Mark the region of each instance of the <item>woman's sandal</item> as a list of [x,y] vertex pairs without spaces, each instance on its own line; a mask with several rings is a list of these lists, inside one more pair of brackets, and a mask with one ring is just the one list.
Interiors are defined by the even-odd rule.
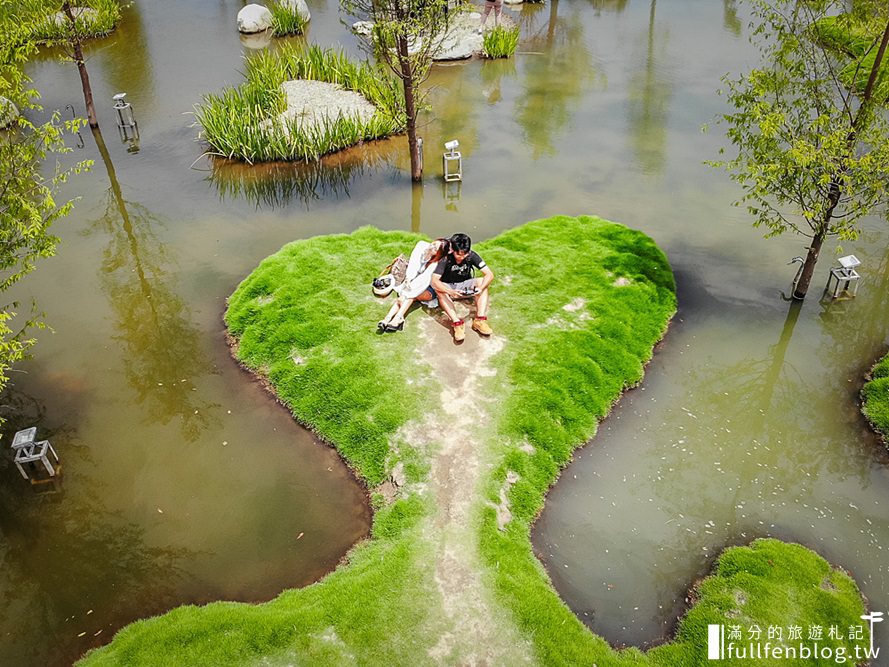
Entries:
[[386,324],[385,328],[385,332],[395,332],[402,331],[404,326],[404,319],[398,325]]
[[378,322],[377,327],[378,331],[382,333],[386,331],[388,326],[389,326],[387,322],[384,320]]

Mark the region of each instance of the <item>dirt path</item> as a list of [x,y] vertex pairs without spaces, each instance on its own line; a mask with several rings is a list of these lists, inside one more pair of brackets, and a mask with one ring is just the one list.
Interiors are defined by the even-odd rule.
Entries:
[[479,489],[479,482],[490,455],[478,427],[489,422],[491,399],[481,392],[481,381],[496,374],[489,361],[503,346],[503,340],[495,335],[484,340],[468,328],[466,342],[458,347],[452,342],[450,330],[432,318],[416,312],[410,324],[421,327],[424,357],[431,365],[442,386],[439,406],[430,406],[420,428],[412,431],[423,434],[431,465],[428,487],[437,510],[426,522],[422,533],[433,555],[432,576],[441,597],[442,609],[435,634],[439,640],[428,652],[437,664],[457,665],[534,664],[532,648],[520,635],[510,616],[494,599],[484,580],[478,552],[477,518],[482,501]]

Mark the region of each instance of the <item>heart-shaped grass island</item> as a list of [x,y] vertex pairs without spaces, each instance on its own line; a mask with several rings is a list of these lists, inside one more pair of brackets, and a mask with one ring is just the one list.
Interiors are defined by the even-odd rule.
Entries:
[[[673,640],[644,652],[634,648],[617,650],[588,630],[559,598],[531,547],[530,530],[550,488],[577,448],[588,442],[621,394],[641,381],[644,368],[676,309],[675,282],[665,254],[645,234],[596,217],[558,216],[528,223],[473,246],[496,274],[490,288],[492,337],[483,338],[470,331],[464,344],[455,346],[445,317],[436,309],[414,308],[398,334],[380,334],[375,326],[390,304],[371,293],[370,282],[396,255],[410,252],[421,235],[365,227],[347,235],[320,236],[290,243],[260,264],[231,295],[225,316],[236,360],[262,378],[299,421],[335,447],[367,486],[375,512],[371,537],[355,546],[338,568],[319,582],[259,605],[225,602],[185,607],[124,627],[109,645],[88,654],[81,664],[150,665],[650,665],[685,667],[708,664],[708,627],[763,629],[775,627],[825,628],[820,650],[830,649],[831,659],[788,660],[785,656],[724,660],[725,664],[792,665],[836,664],[833,659],[867,647],[870,636],[859,589],[847,574],[804,547],[767,538],[723,551],[711,575],[691,587],[691,607],[678,623]],[[862,636],[830,637],[827,628],[863,626]]]

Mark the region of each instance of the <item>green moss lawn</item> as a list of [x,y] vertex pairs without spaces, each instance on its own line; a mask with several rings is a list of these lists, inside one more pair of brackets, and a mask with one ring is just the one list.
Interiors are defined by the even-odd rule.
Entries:
[[[232,294],[226,316],[239,361],[268,380],[295,417],[333,444],[371,489],[376,509],[371,539],[352,549],[345,564],[321,581],[260,605],[225,603],[185,607],[124,627],[109,645],[86,655],[83,665],[423,665],[427,664],[654,665],[689,667],[706,663],[706,625],[856,625],[864,604],[851,578],[804,547],[766,539],[724,551],[710,577],[694,587],[695,602],[671,642],[645,653],[634,649],[616,651],[583,626],[556,594],[530,547],[529,532],[547,491],[576,448],[587,441],[623,391],[641,381],[644,367],[676,308],[675,287],[668,261],[652,240],[641,233],[598,218],[559,216],[528,223],[475,246],[497,275],[492,287],[492,340],[472,339],[459,348],[429,312],[413,311],[402,334],[379,336],[374,326],[389,304],[371,295],[370,279],[398,253],[409,252],[418,235],[369,229],[293,242],[263,262]],[[394,499],[379,492],[389,478],[398,482]],[[781,659],[759,665],[834,664]],[[822,644],[852,650],[852,640],[824,640]]]
[[872,425],[884,438],[889,437],[889,354],[880,360],[870,371],[869,379],[863,387],[861,392],[862,402],[862,411]]

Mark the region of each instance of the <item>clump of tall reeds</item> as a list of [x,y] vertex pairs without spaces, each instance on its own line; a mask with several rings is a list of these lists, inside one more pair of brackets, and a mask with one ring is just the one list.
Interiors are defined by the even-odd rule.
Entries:
[[[81,38],[90,38],[103,36],[111,32],[120,20],[120,7],[117,0],[72,0],[71,4],[72,14],[75,20],[74,28]],[[54,10],[59,3],[49,2],[45,0],[29,0],[27,6],[34,15],[44,17],[33,27],[32,38],[37,41],[44,42],[65,41],[71,37],[71,29],[70,20],[62,13]]]
[[271,0],[266,4],[272,15],[272,28],[274,35],[278,36],[289,35],[303,35],[308,21],[298,12],[294,6],[280,0]]
[[507,27],[499,25],[484,33],[483,42],[483,48],[485,56],[489,58],[505,58],[513,55],[517,47],[519,36],[519,26]]
[[[245,83],[216,95],[205,95],[203,103],[195,106],[196,121],[203,127],[202,136],[217,154],[250,162],[278,160],[315,160],[324,155],[369,139],[380,138],[403,131],[406,119],[399,105],[399,90],[395,78],[372,65],[352,63],[343,52],[311,46],[306,49],[286,45],[276,52],[262,52],[246,59]],[[297,120],[280,121],[277,116],[286,108],[286,99],[280,84],[291,79],[306,79],[338,84],[344,88],[361,94],[377,108],[376,112],[367,122],[356,117],[341,116],[333,120],[325,119],[319,124],[300,124]]]

